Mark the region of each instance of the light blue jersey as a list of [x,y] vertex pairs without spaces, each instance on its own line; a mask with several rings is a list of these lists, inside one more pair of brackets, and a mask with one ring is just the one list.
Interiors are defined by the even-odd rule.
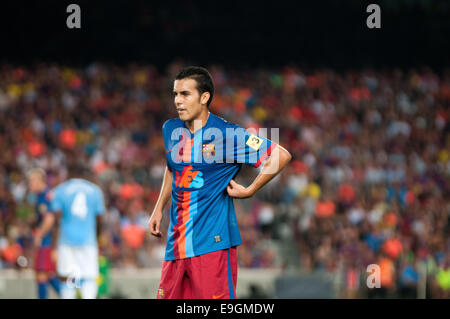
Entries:
[[87,246],[85,245],[97,246],[96,231],[96,217],[104,212],[105,208],[103,194],[100,188],[96,185],[88,181],[81,179],[71,179],[55,187],[53,191],[51,203],[51,211],[62,211],[60,227],[59,244],[74,246]]

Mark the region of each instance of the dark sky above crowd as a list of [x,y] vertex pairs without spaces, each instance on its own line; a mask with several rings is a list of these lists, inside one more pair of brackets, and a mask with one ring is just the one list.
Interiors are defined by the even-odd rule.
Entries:
[[[253,1],[123,1],[81,1],[38,1],[34,2],[16,1],[2,4],[0,16],[0,33],[1,43],[0,62],[33,63],[41,60],[81,65],[98,60],[119,63],[134,61],[154,64],[163,67],[178,57],[202,64],[215,63],[237,66],[277,66],[291,63],[302,66],[340,68],[373,66],[378,67],[404,67],[429,65],[438,71],[449,64],[450,39],[450,2],[444,0],[424,1],[415,0],[377,1],[381,8],[381,29],[371,30],[366,27],[367,6],[371,1],[340,0],[259,2]],[[71,2],[81,6],[81,29],[69,30],[66,25],[67,14],[66,9]]]

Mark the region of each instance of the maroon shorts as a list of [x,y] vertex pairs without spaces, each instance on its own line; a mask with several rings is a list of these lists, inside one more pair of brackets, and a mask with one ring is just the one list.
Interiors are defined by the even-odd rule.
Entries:
[[35,255],[34,264],[34,269],[35,271],[44,272],[56,272],[56,268],[54,263],[52,262],[51,257],[51,247],[41,247],[39,248],[38,248]]
[[189,258],[168,261],[164,261],[162,269],[162,274],[157,296],[158,299],[234,299],[236,295],[237,267],[236,247],[217,251]]

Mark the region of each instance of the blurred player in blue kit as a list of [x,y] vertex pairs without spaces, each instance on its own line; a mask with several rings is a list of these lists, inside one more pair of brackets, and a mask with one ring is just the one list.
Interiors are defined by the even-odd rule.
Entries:
[[36,274],[36,278],[38,294],[39,299],[47,299],[48,295],[48,283],[52,286],[58,295],[60,292],[59,280],[56,276],[55,260],[56,256],[52,239],[53,234],[52,229],[55,217],[50,210],[50,197],[49,199],[50,190],[46,181],[46,174],[44,170],[39,168],[34,168],[27,173],[29,191],[36,195],[36,202],[35,206],[36,216],[36,227],[33,232],[33,236],[35,249],[34,268]]
[[51,209],[57,216],[59,221],[57,273],[61,281],[61,298],[66,299],[74,299],[76,295],[76,289],[80,288],[82,299],[93,299],[97,297],[98,285],[96,281],[99,274],[97,233],[99,235],[100,217],[105,209],[103,194],[99,186],[83,178],[85,173],[82,167],[75,166],[69,168],[70,179],[54,188],[52,192]]

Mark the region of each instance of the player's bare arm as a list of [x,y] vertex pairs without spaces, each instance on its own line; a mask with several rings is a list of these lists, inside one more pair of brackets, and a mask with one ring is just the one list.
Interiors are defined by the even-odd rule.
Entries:
[[96,220],[96,231],[98,246],[102,248],[103,248],[103,241],[101,240],[103,228],[103,222],[104,224],[103,218],[104,220],[104,214],[99,214],[101,215],[97,215]]
[[46,213],[43,218],[42,226],[38,229],[34,239],[34,244],[37,248],[41,245],[43,237],[45,237],[53,227],[55,220],[55,216],[51,213]]
[[236,198],[247,198],[252,196],[260,189],[283,170],[284,167],[288,164],[291,159],[291,155],[286,149],[279,145],[277,145],[274,149],[271,154],[267,159],[266,163],[261,171],[249,187],[245,187],[237,183],[232,179],[227,187],[227,191],[230,196]]
[[172,179],[173,179],[172,174],[166,166],[162,185],[160,193],[152,214],[149,221],[149,229],[151,234],[157,237],[161,237],[162,234],[160,230],[160,226],[163,212],[164,208],[170,199],[171,195]]
[[52,242],[51,251],[51,258],[52,260],[56,265],[58,256],[57,249],[57,247],[60,229],[60,227],[61,211],[55,211],[54,213],[53,211],[54,222],[52,235],[52,239],[51,244]]

